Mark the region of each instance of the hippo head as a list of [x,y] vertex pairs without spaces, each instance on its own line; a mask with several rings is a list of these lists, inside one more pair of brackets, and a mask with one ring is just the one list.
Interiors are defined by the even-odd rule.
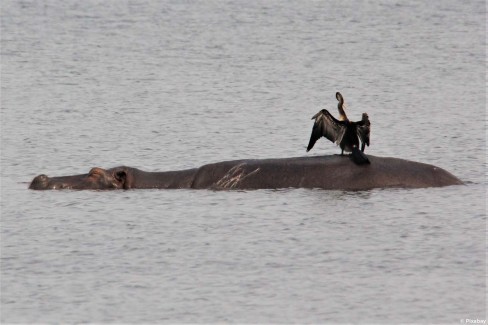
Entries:
[[101,190],[124,189],[129,188],[127,180],[128,170],[124,167],[118,167],[106,170],[101,168],[96,167],[91,169],[88,174],[84,174],[71,176],[53,177],[51,178],[43,174],[34,178],[28,189],[39,190],[67,189],[80,190],[84,189]]

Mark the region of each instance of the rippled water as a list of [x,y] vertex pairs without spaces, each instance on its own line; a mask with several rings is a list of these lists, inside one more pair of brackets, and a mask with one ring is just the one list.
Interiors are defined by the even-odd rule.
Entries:
[[[485,2],[444,1],[431,3],[416,1],[357,2],[353,1],[297,2],[90,1],[76,2],[48,1],[3,1],[1,15],[2,66],[1,75],[1,322],[105,322],[150,323],[200,322],[307,323],[460,323],[460,319],[486,319],[486,221]],[[441,166],[466,181],[468,185],[434,189],[406,190],[397,189],[350,192],[294,189],[226,192],[175,190],[34,192],[27,190],[28,183],[36,174],[60,175],[85,173],[92,167],[134,166],[145,170],[183,169],[228,159],[304,156],[311,126],[310,117],[323,107],[335,110],[335,91],[343,92],[352,120],[367,111],[373,123],[370,154],[411,159]],[[336,154],[339,149],[322,139],[310,154]]]

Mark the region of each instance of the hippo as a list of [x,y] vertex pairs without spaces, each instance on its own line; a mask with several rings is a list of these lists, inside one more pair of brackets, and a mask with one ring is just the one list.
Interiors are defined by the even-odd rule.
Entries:
[[369,156],[371,164],[358,165],[346,156],[331,155],[329,156],[299,157],[275,159],[252,159],[227,161],[208,164],[198,168],[175,171],[157,172],[148,172],[136,168],[123,166],[108,169],[92,168],[88,174],[54,177],[40,175],[34,178],[29,187],[34,190],[70,189],[75,190],[155,189],[212,189],[216,190],[239,189],[245,190],[291,188],[317,188],[327,190],[367,190],[377,188],[416,188],[437,187],[463,184],[463,182],[450,173],[436,166],[397,158]]

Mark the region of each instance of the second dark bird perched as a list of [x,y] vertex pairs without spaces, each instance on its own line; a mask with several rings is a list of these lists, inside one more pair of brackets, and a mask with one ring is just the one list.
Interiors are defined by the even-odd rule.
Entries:
[[[352,152],[351,157],[356,164],[366,164],[371,163],[364,153],[365,146],[370,144],[370,121],[367,113],[363,113],[361,121],[353,122],[349,121],[344,110],[344,100],[341,94],[337,91],[336,96],[338,102],[339,120],[334,117],[324,108],[312,117],[315,121],[313,127],[309,143],[307,148],[307,152],[312,149],[316,141],[322,137],[326,137],[330,141],[339,145],[341,149],[341,156],[345,152]],[[359,145],[361,141],[361,150],[359,150]]]

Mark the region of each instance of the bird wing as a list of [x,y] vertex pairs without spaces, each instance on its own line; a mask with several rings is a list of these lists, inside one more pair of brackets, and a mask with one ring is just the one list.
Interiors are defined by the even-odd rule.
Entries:
[[313,116],[312,119],[315,119],[307,151],[312,149],[316,141],[322,137],[325,137],[332,142],[338,144],[342,141],[346,128],[345,122],[340,121],[333,117],[326,109],[323,109]]
[[368,119],[357,122],[357,134],[362,143],[367,145],[368,147],[370,144],[370,123],[369,119]]

